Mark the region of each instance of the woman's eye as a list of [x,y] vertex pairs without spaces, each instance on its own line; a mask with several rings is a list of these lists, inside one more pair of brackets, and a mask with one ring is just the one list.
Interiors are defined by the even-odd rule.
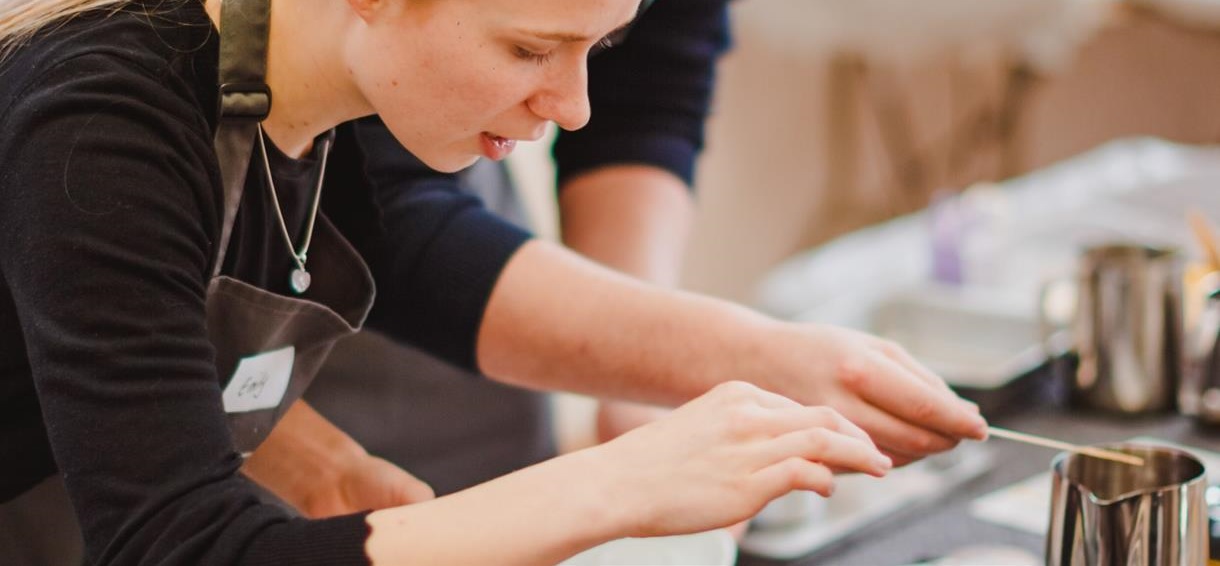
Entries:
[[514,51],[517,57],[526,60],[541,64],[546,63],[551,57],[551,52],[541,53],[535,52],[520,46],[515,46]]

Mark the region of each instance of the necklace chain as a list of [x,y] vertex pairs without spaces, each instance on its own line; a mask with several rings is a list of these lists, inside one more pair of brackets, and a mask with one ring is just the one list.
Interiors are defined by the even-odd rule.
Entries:
[[306,268],[307,254],[310,246],[320,204],[321,191],[331,142],[329,135],[323,138],[320,156],[320,164],[308,220],[303,240],[299,249],[294,248],[278,198],[269,161],[264,132],[260,123],[257,128],[259,144],[268,188],[276,217],[290,255],[298,267],[299,273],[295,269],[290,280],[293,290],[299,294],[304,292],[308,287],[310,278]]

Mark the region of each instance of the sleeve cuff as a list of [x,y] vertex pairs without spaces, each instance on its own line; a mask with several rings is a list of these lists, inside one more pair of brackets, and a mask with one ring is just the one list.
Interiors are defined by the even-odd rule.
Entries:
[[269,526],[243,559],[242,564],[263,565],[275,565],[290,564],[302,566],[367,565],[371,563],[365,548],[371,530],[367,522],[368,511],[356,514],[324,519],[311,520],[299,518]]
[[655,166],[668,171],[679,177],[688,187],[692,187],[695,163],[699,148],[687,137],[676,135],[645,134],[608,136],[597,143],[577,143],[575,136],[584,135],[579,132],[573,133],[563,132],[555,144],[554,153],[558,164],[557,187],[563,187],[568,180],[582,173],[606,166],[631,164]]
[[390,308],[375,309],[370,321],[377,326],[400,336],[448,362],[469,370],[477,371],[477,337],[487,303],[503,269],[511,257],[530,237],[529,233],[480,207],[470,206],[456,211],[425,249],[418,261],[401,261],[396,264],[409,266],[410,273],[396,273],[392,280],[404,283],[400,288],[379,290],[379,301]]

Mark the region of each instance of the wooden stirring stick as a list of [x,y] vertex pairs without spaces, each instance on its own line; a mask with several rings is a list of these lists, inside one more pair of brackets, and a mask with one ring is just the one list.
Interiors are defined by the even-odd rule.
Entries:
[[1208,219],[1200,212],[1196,209],[1192,209],[1187,212],[1188,221],[1200,246],[1203,250],[1207,260],[1213,270],[1220,269],[1220,249],[1218,249],[1219,244]]
[[1144,460],[1138,457],[1118,452],[1091,447],[1078,445],[992,426],[987,428],[990,435],[1035,445],[1078,453],[1097,458],[1109,460],[1136,466],[1144,466]]

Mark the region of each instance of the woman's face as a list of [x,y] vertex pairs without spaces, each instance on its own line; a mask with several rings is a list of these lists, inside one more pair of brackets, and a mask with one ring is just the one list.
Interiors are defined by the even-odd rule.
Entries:
[[500,160],[508,155],[517,140],[534,140],[543,135],[549,120],[566,129],[578,129],[588,121],[587,54],[603,37],[631,20],[640,0],[383,0],[379,7],[364,16],[365,27],[352,34],[346,49],[347,65],[360,92],[401,143],[431,167],[443,171],[454,171],[473,164],[479,156]]

